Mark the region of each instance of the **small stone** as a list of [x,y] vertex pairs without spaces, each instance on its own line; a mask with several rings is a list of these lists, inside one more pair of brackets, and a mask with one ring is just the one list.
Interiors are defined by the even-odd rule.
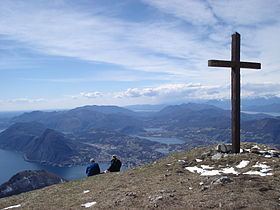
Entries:
[[205,157],[211,156],[212,152],[210,151],[208,151],[201,154],[202,159],[203,158],[207,158]]
[[130,196],[131,197],[136,198],[137,196],[135,192],[129,192],[125,194],[127,195],[125,196]]
[[163,196],[159,196],[155,198],[155,201],[160,200],[164,199],[163,198]]
[[259,147],[256,145],[252,147],[250,151],[251,151],[251,153],[261,154],[260,151],[260,147]]
[[269,187],[263,187],[258,190],[261,192],[265,192],[273,189]]
[[214,154],[211,159],[214,160],[218,160],[222,158],[222,154],[220,153],[216,153],[218,154]]
[[149,199],[151,203],[156,203],[158,201],[163,199],[163,196],[160,196],[156,195],[154,196],[149,196]]
[[207,190],[208,188],[209,190],[209,186],[202,186],[200,190],[203,191]]
[[226,176],[223,176],[213,181],[212,182],[211,184],[217,185],[220,184],[224,184],[232,182],[233,180]]

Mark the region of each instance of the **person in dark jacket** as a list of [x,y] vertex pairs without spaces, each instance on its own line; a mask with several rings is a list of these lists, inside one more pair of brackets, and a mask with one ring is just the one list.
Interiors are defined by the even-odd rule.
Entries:
[[93,158],[91,160],[90,158],[90,163],[91,163],[86,169],[86,173],[88,177],[91,176],[95,175],[100,174],[100,168],[98,162],[97,164]]
[[118,159],[116,155],[113,155],[112,158],[110,167],[106,170],[109,172],[119,172],[122,165],[122,162]]

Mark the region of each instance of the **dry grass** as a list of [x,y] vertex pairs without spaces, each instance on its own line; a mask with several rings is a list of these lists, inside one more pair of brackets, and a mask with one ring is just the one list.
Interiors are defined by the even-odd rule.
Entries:
[[[280,209],[280,169],[279,158],[266,158],[256,154],[248,153],[228,156],[215,161],[211,160],[211,148],[198,148],[188,152],[178,153],[174,154],[155,163],[133,169],[125,172],[105,174],[57,185],[7,198],[0,200],[0,209],[8,206],[20,204],[25,209],[76,209],[83,208],[81,205],[92,201],[98,202],[91,207],[98,209],[202,209]],[[215,168],[228,165],[235,166],[242,160],[249,160],[250,164],[245,168],[238,171],[242,172],[246,171],[257,162],[264,162],[272,168],[273,175],[271,176],[233,175],[226,175],[233,181],[229,183],[215,185],[211,183],[221,176],[211,176],[207,177],[185,170],[185,166],[193,166],[201,164],[215,166]],[[197,163],[196,158],[203,159],[203,162]],[[84,195],[83,190],[91,190]]]

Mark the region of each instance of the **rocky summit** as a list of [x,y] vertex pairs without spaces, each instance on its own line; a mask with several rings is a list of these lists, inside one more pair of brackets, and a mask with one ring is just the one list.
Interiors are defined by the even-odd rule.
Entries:
[[279,151],[268,147],[264,145],[257,145],[253,143],[244,143],[240,154],[223,153],[218,151],[215,147],[196,148],[187,152],[175,153],[168,156],[153,163],[118,173],[108,173],[52,186],[38,190],[6,198],[0,199],[0,209],[12,207],[15,208],[19,207],[25,209],[82,209],[86,208],[101,209],[280,209],[280,168]]

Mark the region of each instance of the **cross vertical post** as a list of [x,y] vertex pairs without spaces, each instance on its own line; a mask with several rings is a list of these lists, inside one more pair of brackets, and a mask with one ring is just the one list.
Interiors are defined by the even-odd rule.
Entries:
[[232,114],[231,112],[232,120],[231,126],[232,130],[232,152],[235,153],[239,153],[240,151],[240,68],[245,68],[258,69],[262,68],[260,63],[248,62],[241,62],[240,59],[240,34],[236,32],[232,35],[231,54],[231,61],[223,60],[208,60],[208,66],[213,67],[230,67],[231,69],[231,94]]
[[232,35],[232,46],[231,61],[236,64],[232,66],[231,77],[231,95],[232,111],[231,116],[232,114],[232,125],[231,123],[232,129],[232,152],[235,153],[239,153],[240,151],[240,64],[239,66],[240,60],[240,34],[236,32],[236,33]]

